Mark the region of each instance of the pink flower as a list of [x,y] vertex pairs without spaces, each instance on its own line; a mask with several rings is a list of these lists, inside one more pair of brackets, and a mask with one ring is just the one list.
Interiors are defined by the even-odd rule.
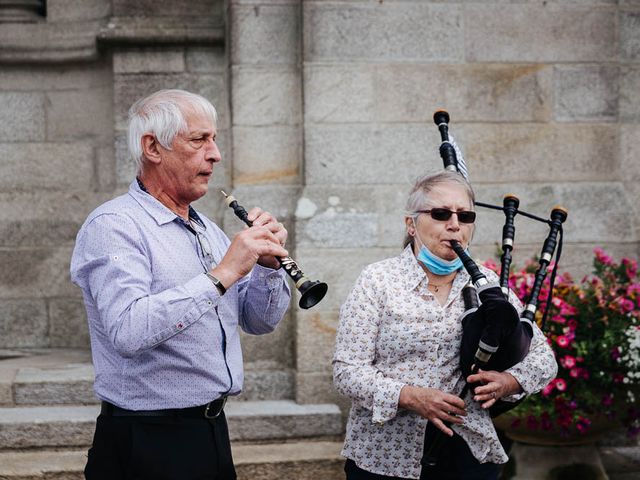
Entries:
[[580,377],[581,371],[581,369],[577,367],[575,368],[570,369],[569,375],[573,378],[577,378]]
[[632,297],[636,295],[640,295],[640,284],[636,283],[632,284],[627,287],[626,295],[630,297]]
[[572,331],[575,331],[578,325],[578,324],[577,320],[573,319],[570,319],[567,323],[568,328]]
[[632,259],[627,258],[623,258],[621,261],[622,265],[626,266],[627,274],[629,277],[633,277],[637,274],[638,270],[638,266],[636,261]]
[[543,396],[548,396],[551,394],[555,387],[553,381],[543,388],[541,392]]
[[566,390],[567,386],[565,379],[557,378],[554,380],[554,385],[557,390],[561,392]]
[[632,311],[635,307],[634,302],[628,299],[622,299],[620,303],[621,303],[621,306],[622,312],[627,313]]
[[570,368],[568,369],[575,367],[576,363],[576,361],[575,357],[569,355],[565,355],[560,361],[561,365],[565,368]]
[[606,254],[602,248],[599,247],[594,249],[596,260],[605,265],[612,265],[613,263],[613,258]]
[[568,347],[570,343],[568,338],[566,336],[562,335],[560,336],[558,336],[556,340],[557,343],[560,347],[564,348]]
[[576,427],[579,431],[580,433],[584,433],[589,430],[589,429],[591,425],[591,421],[587,418],[583,417],[579,417],[579,419],[576,425]]
[[564,324],[566,321],[566,319],[561,315],[553,315],[551,319],[553,321],[560,324]]
[[538,421],[536,417],[532,415],[529,415],[527,418],[527,427],[531,430],[537,430],[538,426]]
[[497,273],[498,272],[498,268],[496,262],[492,259],[490,259],[484,262],[484,266],[492,270]]

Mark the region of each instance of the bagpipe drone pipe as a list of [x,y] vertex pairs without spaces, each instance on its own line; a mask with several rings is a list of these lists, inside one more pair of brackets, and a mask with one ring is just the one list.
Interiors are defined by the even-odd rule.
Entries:
[[[477,206],[504,211],[505,219],[502,235],[502,249],[500,283],[491,283],[457,242],[452,242],[452,247],[461,260],[471,279],[462,292],[465,310],[460,319],[463,330],[460,352],[460,368],[464,379],[481,370],[504,371],[523,360],[529,351],[541,288],[547,274],[547,270],[557,246],[556,269],[561,254],[562,236],[562,223],[567,219],[567,210],[560,206],[553,207],[549,219],[544,219],[520,210],[518,197],[509,193],[504,198],[502,207],[475,201]],[[524,310],[521,316],[508,300],[509,292],[509,276],[515,233],[515,218],[517,214],[548,224],[549,232],[544,241],[534,282]],[[438,110],[433,117],[441,135],[440,152],[445,169],[459,172],[468,180],[466,165],[459,149],[448,133],[449,113]],[[436,465],[438,456],[448,437],[430,421],[426,429],[422,466]],[[520,402],[510,402],[499,399],[489,409],[490,416],[494,417],[515,407]],[[555,268],[551,277],[551,286],[541,327],[543,329],[551,298],[555,273]],[[473,386],[466,383],[459,397],[464,399]]]

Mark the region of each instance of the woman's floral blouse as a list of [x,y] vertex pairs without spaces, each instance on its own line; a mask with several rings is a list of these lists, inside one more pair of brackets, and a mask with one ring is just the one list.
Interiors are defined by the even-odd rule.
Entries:
[[[352,403],[342,455],[355,461],[359,467],[376,474],[418,479],[420,475],[424,435],[427,420],[410,411],[398,408],[399,393],[404,384],[434,388],[451,393],[460,393],[464,384],[459,367],[459,350],[462,334],[459,318],[464,310],[461,291],[470,278],[464,270],[457,273],[445,306],[441,306],[428,289],[428,279],[408,246],[401,255],[367,266],[361,274],[341,310],[333,363],[334,383],[339,392],[351,398]],[[469,396],[465,399],[468,413],[462,425],[456,425],[452,428],[466,441],[475,457],[481,462],[505,463],[508,458],[500,444],[488,412]],[[536,393],[556,376],[557,366],[553,353],[541,331],[536,326],[529,354],[523,361],[508,370],[518,381],[526,394]],[[481,266],[483,272],[490,281],[497,281],[497,275]],[[510,300],[520,312],[523,307],[514,296]],[[505,399],[516,401],[522,394]]]

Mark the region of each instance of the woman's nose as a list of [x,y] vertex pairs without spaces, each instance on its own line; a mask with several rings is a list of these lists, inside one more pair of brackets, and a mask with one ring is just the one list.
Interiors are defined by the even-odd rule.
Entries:
[[447,228],[449,229],[456,230],[456,231],[460,229],[460,225],[458,221],[457,213],[453,212],[450,218],[447,222]]

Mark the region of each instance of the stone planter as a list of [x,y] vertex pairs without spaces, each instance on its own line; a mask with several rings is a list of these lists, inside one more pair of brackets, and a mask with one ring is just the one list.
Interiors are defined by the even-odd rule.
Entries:
[[593,422],[590,429],[586,433],[582,433],[575,429],[570,431],[569,435],[561,434],[559,430],[554,427],[552,430],[532,430],[528,428],[524,419],[517,428],[513,426],[513,422],[519,417],[506,413],[493,419],[494,426],[499,429],[505,432],[508,438],[523,444],[541,446],[568,446],[591,445],[619,426],[619,425],[604,418],[596,418]]
[[595,443],[618,426],[614,423],[609,422],[605,419],[598,419],[593,422],[589,431],[584,434],[576,430],[563,435],[556,429],[548,430],[530,430],[523,419],[518,427],[514,427],[513,422],[518,416],[507,413],[493,419],[496,428],[503,430],[507,436],[515,442],[510,453],[510,462],[514,471],[513,476],[507,477],[511,480],[562,480],[578,478],[586,480],[604,480],[608,479]]

